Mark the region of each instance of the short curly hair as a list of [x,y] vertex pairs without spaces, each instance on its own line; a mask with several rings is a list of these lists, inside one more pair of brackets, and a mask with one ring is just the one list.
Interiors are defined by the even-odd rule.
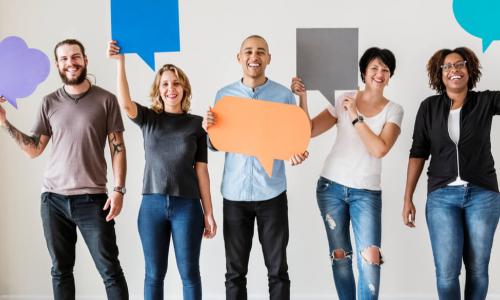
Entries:
[[442,49],[435,52],[429,60],[427,64],[427,69],[429,81],[429,86],[436,91],[441,94],[446,93],[446,88],[443,82],[442,77],[442,66],[446,57],[450,54],[455,53],[459,55],[467,62],[466,65],[469,74],[468,87],[469,90],[473,89],[479,81],[482,74],[480,70],[481,66],[479,60],[472,50],[466,47],[459,47],[452,50],[450,49]]
[[192,94],[191,93],[191,86],[188,78],[186,74],[178,67],[172,64],[166,64],[161,67],[156,74],[155,78],[150,91],[150,95],[152,102],[151,109],[159,114],[163,112],[164,108],[164,104],[161,98],[160,91],[160,81],[163,73],[167,71],[173,72],[177,77],[183,89],[183,97],[181,101],[181,108],[184,113],[188,112],[190,108]]

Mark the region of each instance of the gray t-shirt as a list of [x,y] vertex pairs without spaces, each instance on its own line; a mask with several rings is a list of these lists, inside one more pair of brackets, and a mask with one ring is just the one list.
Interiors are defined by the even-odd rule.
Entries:
[[105,193],[107,180],[107,168],[104,153],[107,137],[110,133],[124,131],[123,123],[116,98],[113,94],[97,86],[92,86],[86,95],[77,101],[68,97],[62,88],[44,97],[39,114],[31,131],[35,134],[42,134],[52,138],[52,147],[48,165],[43,179],[42,192],[51,192],[64,195],[71,195]]
[[196,162],[207,162],[207,147],[206,134],[202,127],[202,117],[186,113],[180,114],[175,114],[163,112],[159,114],[137,103],[138,113],[136,119],[130,119],[141,128],[144,139],[145,163],[143,186],[143,194],[161,194],[196,199],[200,198],[197,177],[194,168]]

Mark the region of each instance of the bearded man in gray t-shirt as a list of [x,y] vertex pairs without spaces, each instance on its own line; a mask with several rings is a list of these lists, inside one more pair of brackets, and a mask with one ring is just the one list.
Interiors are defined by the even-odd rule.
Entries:
[[[126,157],[123,136],[124,128],[116,98],[113,94],[92,84],[86,78],[88,62],[83,45],[77,40],[69,39],[58,43],[54,48],[55,62],[64,85],[44,98],[32,131],[33,135],[29,136],[21,132],[8,122],[5,109],[0,105],[0,126],[4,128],[30,158],[38,157],[44,150],[48,142],[52,137],[52,151],[42,184],[41,211],[44,234],[52,261],[52,278],[54,299],[75,299],[75,286],[73,274],[75,259],[76,227],[80,231],[106,287],[108,299],[128,299],[128,287],[118,257],[118,250],[113,220],[121,211],[125,191]],[[104,153],[107,138],[110,147],[115,186],[110,195],[106,193],[106,178],[107,168]],[[0,104],[6,100],[0,96]]]

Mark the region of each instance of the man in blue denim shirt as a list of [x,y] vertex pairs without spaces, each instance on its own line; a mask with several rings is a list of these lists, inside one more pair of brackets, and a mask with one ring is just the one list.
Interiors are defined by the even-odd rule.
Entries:
[[[226,255],[226,299],[247,300],[246,277],[254,230],[254,224],[256,219],[260,242],[262,246],[264,258],[268,273],[270,300],[285,300],[290,298],[290,282],[287,269],[286,250],[289,235],[287,207],[286,182],[284,162],[280,160],[274,160],[272,177],[269,177],[256,157],[233,153],[226,153],[224,171],[221,190],[224,198],[223,209],[223,231]],[[216,102],[224,96],[235,96],[295,105],[295,98],[289,89],[265,77],[265,69],[270,62],[271,58],[266,40],[260,36],[253,35],[244,39],[237,57],[238,61],[244,71],[242,79],[219,90],[216,96]],[[211,125],[215,124],[215,113],[208,111],[203,124],[205,129]],[[307,153],[295,155],[292,159],[292,165],[300,163],[307,157]]]

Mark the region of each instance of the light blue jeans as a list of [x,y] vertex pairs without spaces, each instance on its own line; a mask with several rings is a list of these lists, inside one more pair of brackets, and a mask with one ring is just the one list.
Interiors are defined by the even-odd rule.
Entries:
[[[334,280],[339,300],[356,300],[356,289],[352,266],[352,256],[353,252],[350,234],[350,223],[352,223],[357,252],[358,280],[358,299],[378,299],[380,280],[380,266],[382,259],[380,255],[380,263],[375,263],[366,259],[363,252],[370,247],[375,247],[380,251],[381,241],[381,191],[375,191],[350,188],[324,178],[320,177],[317,184],[317,201],[325,227],[328,240]],[[344,253],[340,258],[335,254],[340,251]]]
[[183,286],[183,300],[202,300],[202,288],[199,264],[200,251],[204,226],[204,218],[200,200],[157,194],[147,194],[143,196],[138,219],[138,227],[144,253],[146,272],[144,286],[144,300],[162,300],[164,296],[164,280],[167,270],[170,239],[172,238],[177,264]]
[[444,300],[452,300],[461,299],[459,277],[463,259],[466,271],[465,299],[485,299],[487,294],[489,277],[488,276],[488,268],[493,241],[500,214],[500,194],[474,185],[449,187],[439,188],[428,195],[426,210],[426,217],[433,251],[439,299]]

